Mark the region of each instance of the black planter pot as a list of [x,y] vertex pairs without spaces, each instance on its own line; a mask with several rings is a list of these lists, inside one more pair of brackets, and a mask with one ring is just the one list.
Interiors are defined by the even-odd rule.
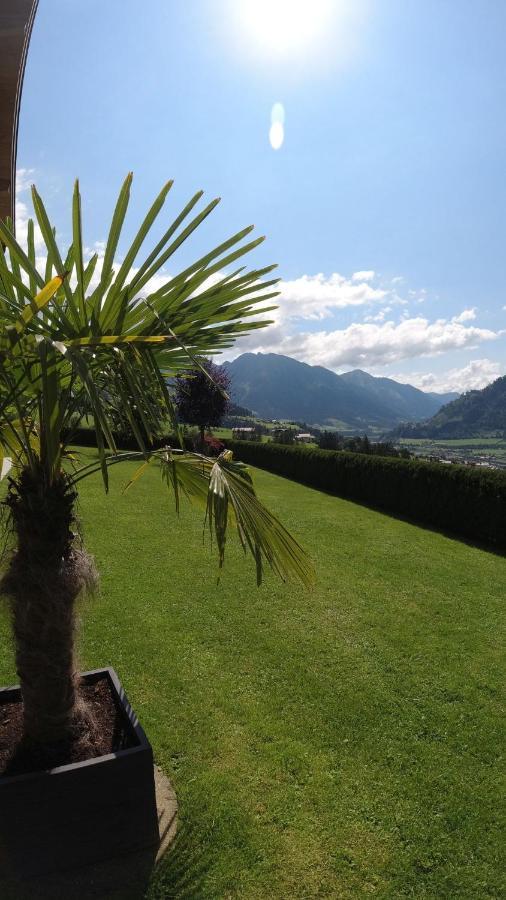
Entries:
[[[40,772],[11,776],[0,776],[0,883],[31,879],[70,869],[89,867],[102,861],[150,850],[154,859],[159,842],[159,833],[154,781],[152,749],[132,709],[113,669],[107,668],[86,673],[82,676],[85,682],[92,683],[104,678],[108,679],[115,703],[128,737],[129,748],[110,754]],[[0,704],[20,699],[19,687],[0,689]]]

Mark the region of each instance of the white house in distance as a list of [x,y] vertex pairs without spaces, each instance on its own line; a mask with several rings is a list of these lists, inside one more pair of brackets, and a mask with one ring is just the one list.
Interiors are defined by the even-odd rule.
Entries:
[[316,441],[315,436],[309,433],[299,433],[294,436],[295,442],[300,443],[312,443]]

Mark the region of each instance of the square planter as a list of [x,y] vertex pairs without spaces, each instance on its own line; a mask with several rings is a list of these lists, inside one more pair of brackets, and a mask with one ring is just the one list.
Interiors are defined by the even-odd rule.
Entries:
[[[0,879],[31,878],[65,870],[87,866],[126,854],[157,847],[159,842],[158,822],[155,792],[152,749],[131,707],[114,670],[106,668],[85,673],[81,677],[89,684],[107,677],[115,704],[128,737],[129,747],[116,752],[48,770],[13,776],[0,776]],[[19,687],[0,689],[0,704],[20,699]]]

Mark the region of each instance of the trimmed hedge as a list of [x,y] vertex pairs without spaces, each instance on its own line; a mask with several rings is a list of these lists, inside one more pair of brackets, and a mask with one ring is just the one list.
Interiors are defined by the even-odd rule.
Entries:
[[306,448],[267,443],[227,440],[226,445],[239,460],[324,491],[406,517],[432,527],[444,529],[506,550],[506,472],[495,470],[367,455],[348,452]]

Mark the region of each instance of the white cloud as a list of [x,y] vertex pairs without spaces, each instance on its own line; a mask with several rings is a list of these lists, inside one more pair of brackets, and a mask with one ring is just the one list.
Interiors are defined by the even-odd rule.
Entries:
[[464,310],[458,315],[452,318],[452,321],[456,323],[464,323],[468,321],[476,320],[476,308],[470,308]]
[[[467,308],[452,318],[440,318],[432,321],[426,316],[409,312],[407,301],[400,296],[395,288],[377,287],[364,280],[363,276],[374,276],[373,271],[364,270],[347,278],[335,272],[327,278],[323,275],[304,275],[295,280],[282,282],[280,286],[279,309],[267,316],[275,322],[268,329],[240,340],[235,348],[226,355],[229,359],[247,350],[259,352],[273,352],[289,355],[312,364],[320,364],[337,371],[347,366],[371,368],[389,365],[404,359],[437,356],[458,349],[474,349],[484,342],[497,340],[504,332],[482,328],[469,324],[476,319],[476,308]],[[375,304],[382,307],[375,312],[369,311],[362,321],[354,323],[345,328],[313,331],[301,328],[303,320],[321,321],[346,308],[369,306]],[[407,292],[422,303],[426,298],[426,290]],[[401,316],[393,316],[393,308],[405,306]],[[401,279],[399,275],[395,280],[398,285]]]
[[105,254],[106,244],[106,240],[98,240],[94,242],[92,250],[87,248],[86,252],[87,252],[89,256],[94,255],[92,254],[97,253],[99,257],[103,256]]
[[388,376],[402,383],[408,383],[425,391],[440,392],[449,392],[453,391],[461,393],[474,389],[481,389],[505,373],[506,366],[489,359],[485,358],[472,360],[465,366],[461,368],[454,368],[448,371],[440,373],[422,373],[416,372],[399,375]]
[[29,190],[33,181],[33,177],[35,170],[32,168],[20,168],[16,170],[16,193],[20,193],[25,192]]
[[387,315],[392,312],[392,306],[385,306],[375,315],[366,316],[364,320],[366,322],[384,322]]
[[[19,243],[26,248],[28,235],[28,221],[30,217],[35,218],[29,214],[27,205],[24,201],[22,195],[28,192],[33,179],[34,169],[21,168],[16,171],[16,191],[15,214],[16,237]],[[36,256],[45,256],[45,244],[39,227],[35,221],[34,232],[34,240]]]
[[382,301],[388,295],[386,290],[372,287],[366,280],[359,281],[353,276],[351,280],[335,272],[327,277],[320,273],[315,275],[303,275],[297,279],[284,281],[279,286],[281,293],[279,299],[280,308],[278,318],[289,319],[287,318],[322,319],[328,317],[335,311],[349,307],[357,307]]
[[352,282],[367,282],[372,281],[375,277],[375,270],[362,270],[361,271],[355,272],[352,276]]
[[319,364],[336,370],[344,366],[356,366],[369,368],[391,364],[405,359],[436,356],[455,349],[474,349],[483,342],[495,340],[504,333],[465,325],[451,320],[439,319],[431,322],[424,317],[404,318],[398,325],[391,321],[380,324],[372,323],[355,323],[344,329],[327,331],[309,332],[287,335],[284,327],[278,323],[264,332],[258,332],[236,345],[234,356],[246,350],[283,353],[312,364]]

